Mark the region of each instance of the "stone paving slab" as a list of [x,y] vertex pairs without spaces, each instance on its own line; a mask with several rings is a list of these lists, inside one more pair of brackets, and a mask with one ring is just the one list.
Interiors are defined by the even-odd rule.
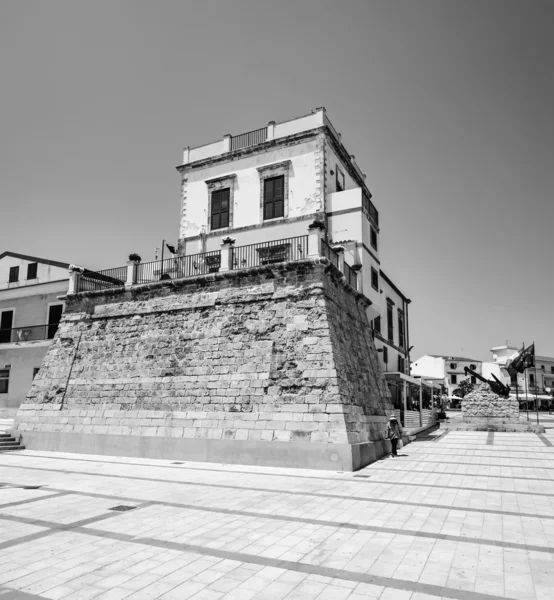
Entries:
[[[549,466],[554,453],[554,432],[545,435],[452,431],[442,436],[426,436],[402,449],[400,458],[381,460],[356,473],[343,473],[68,454],[28,451],[0,454],[0,599],[100,599],[291,600],[405,600],[492,600],[502,598],[518,600],[552,600],[554,585],[554,466]],[[122,512],[111,510],[119,505],[132,508]]]

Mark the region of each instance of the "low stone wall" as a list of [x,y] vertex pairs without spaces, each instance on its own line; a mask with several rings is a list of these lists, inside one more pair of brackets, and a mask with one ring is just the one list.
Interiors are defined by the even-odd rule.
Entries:
[[378,360],[365,310],[369,301],[346,284],[342,275],[323,258],[260,268],[102,291],[82,293],[66,297],[66,312],[41,369],[16,417],[14,428],[28,448],[166,458],[352,470],[378,458],[390,448],[383,436],[391,407],[388,390]]
[[491,391],[488,385],[484,384],[468,394],[462,401],[462,417],[464,422],[474,422],[485,419],[497,419],[507,422],[511,421],[515,422],[519,422],[519,404],[515,399],[501,397]]

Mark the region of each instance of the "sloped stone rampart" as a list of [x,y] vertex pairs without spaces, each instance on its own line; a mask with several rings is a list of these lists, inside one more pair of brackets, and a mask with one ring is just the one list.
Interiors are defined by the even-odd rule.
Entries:
[[373,460],[389,448],[383,438],[390,405],[389,394],[378,360],[365,311],[368,300],[347,286],[342,275],[323,258],[141,286],[78,294],[66,297],[66,312],[55,339],[15,421],[14,430],[23,435],[25,446],[75,451],[164,456],[174,458],[256,463],[285,465],[351,469]]

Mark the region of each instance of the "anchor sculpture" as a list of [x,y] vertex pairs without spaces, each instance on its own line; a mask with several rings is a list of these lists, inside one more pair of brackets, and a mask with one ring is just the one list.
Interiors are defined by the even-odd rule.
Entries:
[[477,373],[473,370],[465,366],[465,375],[470,374],[474,376],[483,382],[488,384],[493,392],[502,397],[508,398],[510,393],[510,387],[504,384],[493,374],[490,375],[494,378],[494,381],[486,379]]

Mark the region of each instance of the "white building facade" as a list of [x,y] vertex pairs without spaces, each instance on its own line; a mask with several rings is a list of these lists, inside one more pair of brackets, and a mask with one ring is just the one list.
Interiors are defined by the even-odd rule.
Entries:
[[33,379],[37,375],[48,347],[55,335],[65,304],[57,298],[65,294],[68,288],[68,264],[10,252],[5,252],[0,255],[0,416],[13,416],[24,399]]
[[458,389],[459,385],[462,381],[467,380],[473,384],[479,383],[476,377],[465,373],[465,366],[482,375],[482,361],[465,357],[440,355],[423,355],[411,364],[411,374],[417,377],[431,378],[437,380],[442,380],[448,396],[452,397],[454,391]]

